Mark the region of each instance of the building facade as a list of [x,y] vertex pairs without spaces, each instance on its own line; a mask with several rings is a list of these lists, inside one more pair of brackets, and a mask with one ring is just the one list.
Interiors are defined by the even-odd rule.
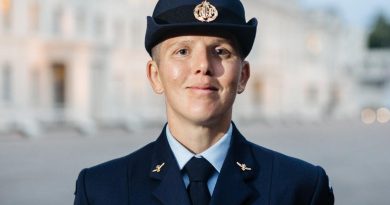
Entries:
[[246,105],[240,106],[239,113],[241,108],[247,108],[244,117],[261,118],[268,120],[322,120],[326,118],[348,118],[358,116],[358,106],[351,97],[355,93],[354,78],[345,71],[349,68],[360,67],[365,51],[365,33],[361,30],[346,26],[336,13],[330,10],[305,10],[297,1],[291,0],[288,4],[284,1],[279,0],[275,1],[261,0],[259,1],[245,1],[250,9],[247,16],[256,16],[259,20],[258,34],[253,51],[249,59],[252,64],[252,78],[249,86]]
[[355,97],[358,101],[359,108],[363,109],[366,108],[370,108],[376,110],[382,108],[390,108],[390,49],[374,49],[366,52],[365,55],[363,64],[360,68],[355,70],[354,74],[355,78],[355,83],[357,86],[356,90],[359,90]]
[[[147,122],[164,121],[164,97],[155,95],[150,88],[145,75],[145,66],[149,58],[143,46],[146,23],[146,16],[151,14],[156,0],[0,0],[0,134],[17,130],[29,136],[38,136],[50,126],[66,125],[75,127],[84,133],[93,134],[101,126],[122,126],[131,129],[141,126]],[[354,85],[346,70],[357,65],[364,50],[364,36],[362,32],[355,32],[342,23],[336,15],[326,11],[308,11],[303,9],[296,0],[292,0],[287,4],[281,0],[248,0],[243,2],[248,9],[247,18],[255,16],[259,19],[258,36],[249,60],[251,64],[252,75],[246,92],[238,97],[234,116],[236,120],[247,119],[282,120],[282,119],[319,120],[325,117],[345,117],[355,114],[359,106],[351,105]]]

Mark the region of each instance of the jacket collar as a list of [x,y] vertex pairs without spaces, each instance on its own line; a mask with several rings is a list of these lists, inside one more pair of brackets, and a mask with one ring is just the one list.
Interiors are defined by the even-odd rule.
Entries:
[[[249,142],[244,138],[233,123],[233,132],[230,147],[228,153],[224,162],[213,193],[210,204],[212,205],[229,204],[242,204],[246,202],[252,201],[260,195],[250,186],[249,182],[255,178],[260,168],[253,156]],[[182,177],[180,170],[172,151],[166,138],[166,125],[155,143],[153,153],[152,161],[150,169],[150,176],[151,178],[160,182],[154,190],[153,195],[165,205],[190,205],[190,203]],[[248,169],[243,170],[241,166],[245,165]],[[155,166],[163,166],[159,169]]]
[[211,201],[210,205],[229,204],[249,204],[246,202],[252,201],[260,195],[250,186],[249,182],[255,178],[260,168],[253,156],[250,144],[241,134],[233,123],[233,131],[231,143],[229,150],[217,182]]
[[[154,144],[154,147],[152,161],[150,169],[150,177],[160,182],[154,190],[153,193],[154,196],[165,205],[190,205],[190,203],[184,183],[182,177],[179,167],[170,147],[166,137],[166,124],[159,137]],[[159,168],[157,166],[163,166]]]

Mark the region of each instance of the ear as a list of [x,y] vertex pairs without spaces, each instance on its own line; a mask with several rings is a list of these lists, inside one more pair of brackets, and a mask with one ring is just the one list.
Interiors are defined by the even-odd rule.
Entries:
[[242,63],[242,67],[240,75],[240,77],[238,85],[237,93],[240,94],[243,92],[244,92],[246,85],[250,77],[250,65],[248,61],[243,61]]
[[149,60],[146,67],[147,76],[150,83],[154,92],[158,94],[160,94],[164,93],[164,91],[162,83],[160,77],[158,66],[156,62],[152,60]]

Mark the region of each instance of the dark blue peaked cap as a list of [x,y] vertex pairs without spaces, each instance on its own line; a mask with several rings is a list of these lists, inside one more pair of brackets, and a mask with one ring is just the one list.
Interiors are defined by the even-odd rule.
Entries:
[[194,15],[194,11],[195,7],[203,2],[203,0],[159,0],[154,10],[153,16],[147,16],[147,27],[145,39],[145,47],[150,56],[152,48],[159,43],[170,37],[186,34],[196,31],[197,32],[214,32],[217,34],[227,31],[235,36],[241,49],[243,57],[246,57],[250,52],[252,48],[256,34],[257,24],[256,18],[252,18],[249,22],[246,22],[244,8],[240,0],[208,0],[218,11],[218,16],[214,21],[208,22],[202,22],[196,19]]

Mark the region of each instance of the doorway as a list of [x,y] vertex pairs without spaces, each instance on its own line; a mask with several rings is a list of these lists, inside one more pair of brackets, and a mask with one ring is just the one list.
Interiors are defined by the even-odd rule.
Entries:
[[66,104],[66,68],[65,64],[61,63],[54,63],[52,67],[53,79],[54,101],[54,106],[57,108],[64,108]]

